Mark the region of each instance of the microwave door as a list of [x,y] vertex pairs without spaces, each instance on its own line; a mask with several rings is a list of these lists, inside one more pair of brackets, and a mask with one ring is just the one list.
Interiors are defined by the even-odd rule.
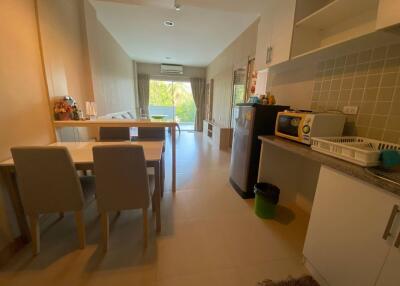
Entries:
[[248,176],[251,147],[253,132],[254,121],[254,117],[255,109],[252,107],[242,106],[237,109],[236,118],[236,122],[233,135],[233,141],[231,158],[230,173],[230,177],[242,191],[247,191],[247,180]]
[[299,135],[299,126],[301,121],[300,117],[285,115],[281,115],[278,119],[278,132],[285,135],[290,136],[297,138]]

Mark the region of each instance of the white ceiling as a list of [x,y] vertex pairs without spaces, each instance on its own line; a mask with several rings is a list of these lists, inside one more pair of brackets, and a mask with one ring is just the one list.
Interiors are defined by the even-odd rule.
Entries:
[[[266,0],[182,0],[178,2],[182,6],[181,11],[174,11],[174,0],[96,0],[92,2],[95,7],[100,21],[122,46],[132,59],[140,62],[159,63],[170,63],[194,66],[206,66],[249,26],[259,17],[260,5],[265,5]],[[175,22],[175,27],[170,28],[163,25],[164,20],[170,20]]]

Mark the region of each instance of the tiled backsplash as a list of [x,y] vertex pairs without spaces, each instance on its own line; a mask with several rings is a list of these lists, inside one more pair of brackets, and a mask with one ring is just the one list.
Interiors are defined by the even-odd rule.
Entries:
[[361,51],[363,52],[327,60],[318,64],[317,73],[315,78],[311,109],[319,111],[342,110],[345,105],[358,106],[358,115],[348,115],[345,131],[345,135],[354,135],[388,141],[400,144],[400,44]]

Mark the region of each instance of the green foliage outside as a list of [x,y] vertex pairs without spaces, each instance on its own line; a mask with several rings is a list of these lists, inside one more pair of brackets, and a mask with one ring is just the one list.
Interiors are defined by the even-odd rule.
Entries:
[[194,122],[195,118],[196,109],[192,94],[190,83],[186,82],[158,81],[156,80],[150,80],[150,92],[149,105],[154,106],[176,106],[176,119],[180,122]]

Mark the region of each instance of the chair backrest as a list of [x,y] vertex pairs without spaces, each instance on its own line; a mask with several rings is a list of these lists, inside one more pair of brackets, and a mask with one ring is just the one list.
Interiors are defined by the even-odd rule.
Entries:
[[68,150],[64,147],[57,147],[20,147],[12,148],[11,150],[15,165],[17,176],[17,180],[24,209],[27,214],[34,214],[69,211],[77,211],[82,209],[84,202],[83,193],[77,173]]
[[130,131],[129,127],[100,127],[99,130],[99,140],[102,141],[125,141],[130,140]]
[[163,127],[139,127],[138,130],[138,139],[141,140],[149,139],[152,140],[165,140],[165,128]]
[[127,209],[147,208],[150,200],[149,188],[149,184],[144,153],[142,146],[126,145],[111,145],[107,146],[97,146],[93,147],[94,168],[96,177],[96,195],[99,211],[113,211]]

